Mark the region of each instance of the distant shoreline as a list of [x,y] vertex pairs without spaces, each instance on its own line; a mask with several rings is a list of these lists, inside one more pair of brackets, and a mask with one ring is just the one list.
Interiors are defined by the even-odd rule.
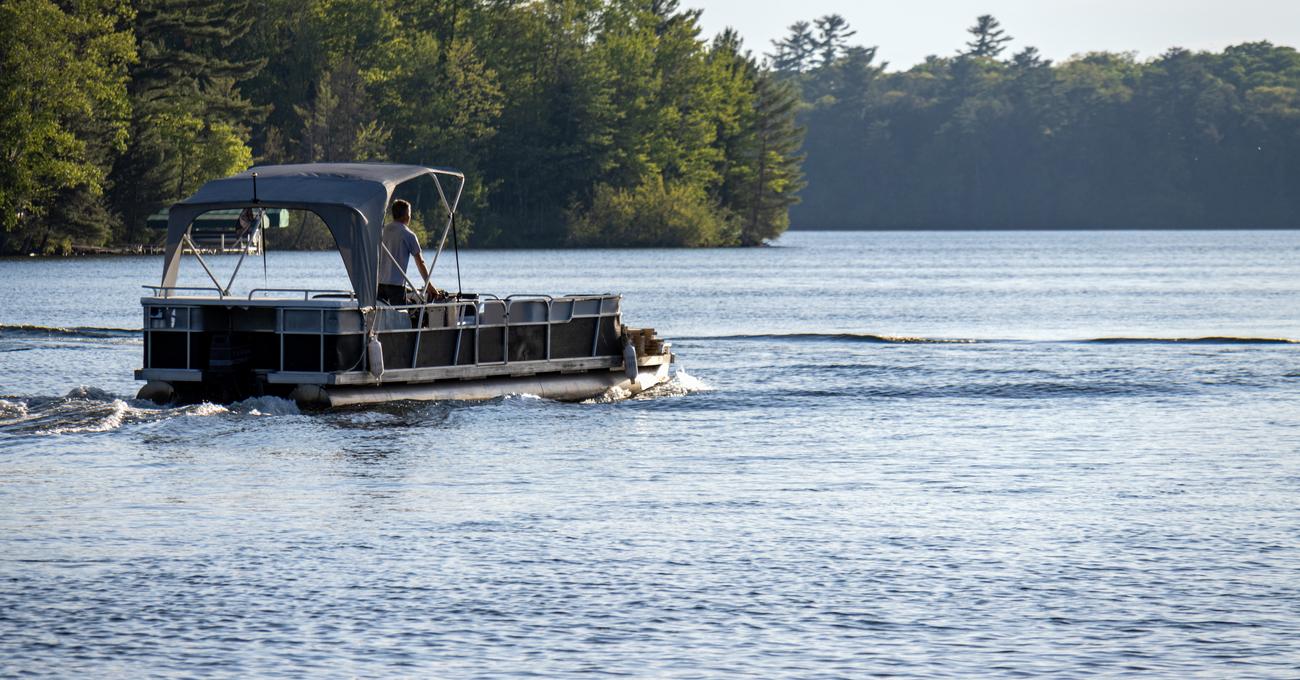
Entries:
[[962,231],[977,232],[1077,232],[1102,231],[1287,231],[1300,229],[1300,225],[1287,227],[1220,227],[1202,226],[1180,227],[1006,227],[792,227],[787,231],[814,232],[958,232]]
[[[1291,231],[1300,230],[1300,226],[1292,227],[1098,227],[1088,228],[982,227],[978,228],[936,227],[921,228],[911,227],[890,228],[886,227],[870,227],[817,228],[791,227],[787,232],[885,232],[912,233],[935,232],[942,233],[965,232],[1151,232],[1276,231]],[[85,257],[150,256],[161,256],[163,248],[153,246],[126,246],[114,247],[74,246],[70,254],[0,254],[0,261],[35,258],[50,259]],[[466,250],[486,251],[503,250],[634,250],[697,250],[702,248],[685,246],[678,247],[662,246],[653,247],[628,245],[596,247],[576,246],[523,246],[462,248]],[[273,249],[267,252],[330,252],[330,249]],[[747,246],[718,246],[718,248],[743,248]]]

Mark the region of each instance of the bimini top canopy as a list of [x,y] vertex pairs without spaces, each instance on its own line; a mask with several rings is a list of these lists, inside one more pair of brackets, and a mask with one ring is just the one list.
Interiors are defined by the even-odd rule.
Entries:
[[[431,177],[448,218],[448,228],[464,186],[464,174],[454,169],[378,163],[318,163],[308,164],[260,166],[230,177],[209,182],[188,198],[173,205],[170,210],[162,286],[175,287],[184,239],[194,218],[210,210],[240,208],[280,208],[310,210],[324,221],[334,237],[360,305],[366,307],[375,305],[381,233],[387,209],[396,188],[404,183],[427,175]],[[448,193],[439,179],[457,178],[453,193]],[[443,243],[448,230],[444,226]]]

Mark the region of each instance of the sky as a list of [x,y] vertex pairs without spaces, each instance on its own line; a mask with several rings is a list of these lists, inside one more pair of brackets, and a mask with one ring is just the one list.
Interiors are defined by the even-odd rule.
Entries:
[[928,0],[867,2],[863,0],[805,0],[795,3],[766,0],[682,0],[681,6],[703,9],[702,26],[709,36],[729,26],[737,29],[755,54],[772,52],[771,40],[785,36],[788,24],[833,13],[841,14],[858,33],[850,43],[879,46],[879,58],[890,63],[890,70],[904,70],[932,55],[953,55],[969,38],[965,31],[979,14],[994,14],[1012,38],[1011,51],[1032,45],[1054,61],[1090,51],[1137,51],[1142,58],[1156,56],[1173,46],[1197,50],[1219,50],[1231,44],[1261,40],[1300,48],[1300,0]]

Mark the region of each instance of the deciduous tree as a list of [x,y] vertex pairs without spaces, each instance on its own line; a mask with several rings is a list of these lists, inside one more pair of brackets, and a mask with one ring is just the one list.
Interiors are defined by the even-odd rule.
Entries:
[[[70,234],[51,212],[57,198],[92,207],[107,219],[100,202],[111,160],[126,144],[130,108],[126,90],[127,68],[136,57],[129,26],[133,13],[128,3],[117,0],[88,0],[70,5],[44,0],[9,0],[0,5],[0,154],[0,251],[63,250],[70,242]],[[101,242],[108,236],[107,225],[93,226],[82,234],[88,241]]]

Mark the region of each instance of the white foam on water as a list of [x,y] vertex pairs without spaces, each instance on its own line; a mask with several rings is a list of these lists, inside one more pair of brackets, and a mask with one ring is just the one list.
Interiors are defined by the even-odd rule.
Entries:
[[203,402],[186,409],[185,415],[189,416],[204,417],[229,413],[230,411],[227,407],[209,402]]
[[301,411],[293,400],[269,396],[262,396],[243,400],[230,405],[231,412],[257,416],[274,416],[301,415]]
[[[38,404],[34,413],[30,404],[22,403],[20,409],[13,409],[8,415],[18,416],[6,423],[12,425],[30,423],[36,427],[32,433],[39,435],[53,435],[108,432],[118,429],[129,419],[141,417],[147,410],[135,407],[105,390],[91,386],[81,385],[67,392],[64,397],[45,404]],[[43,421],[54,421],[50,427],[40,427]]]
[[708,384],[703,380],[689,374],[684,367],[679,366],[675,372],[672,378],[667,384],[684,390],[686,394],[701,392],[708,392],[715,391],[715,388]]
[[583,404],[606,404],[621,401],[629,398],[633,395],[629,390],[617,385],[610,387],[601,394],[595,397],[590,398],[581,402]]
[[394,414],[375,411],[358,411],[346,413],[342,417],[342,419],[352,424],[361,425],[387,423],[396,421],[397,417]]
[[675,371],[672,377],[666,382],[651,388],[639,396],[643,398],[679,397],[697,393],[712,392],[715,388],[698,378],[689,374],[684,367],[679,366]]
[[119,401],[116,396],[105,390],[96,387],[85,385],[81,385],[67,392],[64,399],[78,399],[109,402],[112,401]]
[[507,401],[514,400],[542,400],[543,398],[538,395],[527,393],[512,393],[504,396],[503,400]]
[[28,407],[26,403],[21,401],[11,401],[0,398],[0,422],[16,422],[25,418],[28,414]]
[[38,434],[45,435],[53,435],[87,433],[97,433],[115,430],[121,427],[127,415],[140,410],[134,409],[121,399],[113,399],[110,411],[93,422],[84,424],[67,425],[39,431]]
[[666,382],[649,388],[639,394],[633,395],[630,390],[617,386],[613,386],[600,395],[583,401],[582,404],[606,404],[626,400],[634,397],[638,399],[651,399],[663,397],[677,397],[697,393],[714,391],[714,388],[704,381],[689,374],[685,368],[678,367],[671,378]]

